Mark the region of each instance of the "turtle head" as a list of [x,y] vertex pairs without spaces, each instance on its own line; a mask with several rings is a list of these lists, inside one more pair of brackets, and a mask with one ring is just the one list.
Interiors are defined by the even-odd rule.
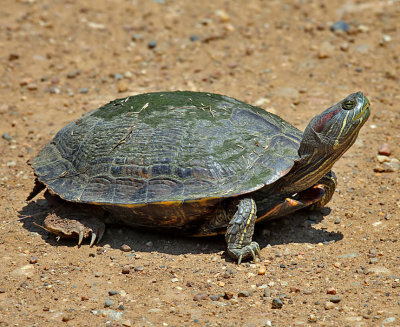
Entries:
[[299,156],[291,172],[286,178],[287,189],[297,192],[310,187],[319,181],[324,175],[330,171],[333,165],[340,157],[355,141],[361,128],[370,115],[370,104],[367,98],[361,92],[357,92],[348,96],[344,99],[315,117],[310,122],[304,131],[298,152]]
[[341,101],[323,112],[312,119],[306,128],[300,145],[299,154],[301,158],[306,157],[313,156],[313,160],[327,162],[333,164],[355,141],[360,129],[368,118],[370,114],[370,104],[368,100],[361,91],[350,95]]

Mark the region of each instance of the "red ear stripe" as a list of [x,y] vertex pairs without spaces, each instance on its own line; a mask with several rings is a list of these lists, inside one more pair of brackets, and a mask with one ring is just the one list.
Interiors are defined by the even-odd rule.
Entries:
[[313,127],[314,131],[319,132],[321,131],[326,124],[327,120],[328,121],[341,110],[340,109],[339,107],[338,109],[320,116],[320,118]]

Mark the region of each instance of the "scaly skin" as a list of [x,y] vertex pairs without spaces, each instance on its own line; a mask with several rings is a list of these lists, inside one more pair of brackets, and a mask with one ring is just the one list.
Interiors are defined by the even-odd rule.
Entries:
[[250,198],[245,198],[240,200],[237,211],[229,223],[225,237],[227,244],[227,251],[231,257],[238,260],[239,265],[243,259],[251,257],[255,260],[257,255],[260,256],[260,248],[257,242],[252,242],[252,238],[254,233],[254,227],[257,216],[256,202]]

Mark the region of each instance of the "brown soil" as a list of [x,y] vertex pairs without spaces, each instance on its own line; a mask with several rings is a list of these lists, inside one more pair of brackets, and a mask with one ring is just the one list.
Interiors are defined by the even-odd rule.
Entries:
[[[378,146],[387,142],[391,147],[391,158],[400,157],[400,95],[400,5],[398,1],[285,1],[200,1],[134,1],[4,0],[0,9],[0,195],[1,202],[0,247],[0,326],[53,326],[59,323],[69,326],[306,326],[311,324],[330,326],[400,326],[399,172],[376,172]],[[335,166],[339,187],[333,199],[321,213],[300,213],[256,229],[255,240],[261,244],[262,261],[238,266],[226,257],[224,238],[182,238],[110,226],[101,244],[92,248],[86,244],[78,248],[73,241],[59,240],[36,225],[42,223],[46,202],[41,195],[28,204],[25,200],[33,186],[34,176],[27,163],[66,123],[117,97],[159,90],[196,90],[226,94],[275,112],[299,128],[304,128],[311,117],[355,91],[362,90],[372,102],[372,115],[361,131],[356,143]],[[340,19],[351,25],[349,32],[332,32],[329,27]],[[273,298],[280,298],[283,308],[272,308]],[[122,244],[128,244],[135,252],[122,252]]]

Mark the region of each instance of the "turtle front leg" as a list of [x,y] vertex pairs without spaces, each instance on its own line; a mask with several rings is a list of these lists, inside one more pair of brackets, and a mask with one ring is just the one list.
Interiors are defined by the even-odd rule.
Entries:
[[98,243],[102,238],[105,231],[105,224],[99,220],[95,218],[89,217],[84,217],[74,218],[73,219],[74,215],[67,215],[71,217],[64,218],[59,215],[55,212],[51,212],[45,219],[43,223],[45,229],[50,232],[60,237],[67,238],[78,238],[78,246],[80,246],[84,238],[91,236],[90,247],[92,247],[94,243]]
[[254,229],[256,218],[256,204],[254,200],[250,198],[245,198],[240,200],[237,210],[233,217],[228,224],[227,231],[225,237],[227,244],[227,251],[231,257],[238,260],[238,265],[244,259],[251,257],[255,260],[256,255],[260,256],[260,248],[257,242],[252,242],[252,238],[254,233]]
[[313,204],[308,208],[311,210],[315,210],[323,208],[331,199],[333,197],[337,184],[337,179],[335,174],[333,171],[329,171],[328,173],[319,180],[317,184],[319,184],[323,185],[324,193],[321,200]]

